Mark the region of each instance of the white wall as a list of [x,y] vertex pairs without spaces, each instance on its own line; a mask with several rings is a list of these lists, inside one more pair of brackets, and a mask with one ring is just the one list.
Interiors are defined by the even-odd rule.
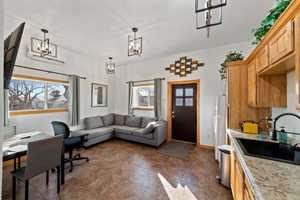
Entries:
[[[86,80],[81,80],[80,116],[81,119],[88,116],[99,115],[105,115],[113,109],[113,104],[111,103],[113,96],[113,92],[109,86],[108,107],[91,108],[91,83],[93,82],[110,85],[111,79],[106,73],[104,67],[104,60],[98,60],[94,58],[69,49],[62,46],[58,46],[59,56],[66,62],[63,64],[37,61],[27,56],[26,49],[29,44],[30,46],[30,38],[34,33],[39,32],[37,27],[27,23],[24,32],[16,64],[48,70],[70,74],[74,74],[86,77]],[[49,134],[53,133],[50,123],[54,120],[68,121],[68,113],[52,113],[48,114],[24,115],[16,116],[12,116],[8,119],[12,125],[16,125],[17,133],[33,131],[42,131]],[[14,74],[15,73],[56,79],[63,80],[68,77],[29,70],[19,68],[15,68]],[[6,23],[15,23],[16,26],[23,21],[10,20],[8,19]],[[49,35],[52,41],[56,42],[56,37],[52,35]],[[6,34],[13,30],[5,30]],[[9,24],[5,27],[13,27]],[[73,41],[77,43],[81,41]],[[81,45],[84,49],[84,44]]]
[[[166,105],[167,101],[166,97],[167,89],[167,81],[192,80],[200,79],[200,127],[201,131],[200,144],[214,146],[214,136],[213,132],[216,97],[221,94],[222,87],[222,83],[219,76],[218,69],[224,60],[227,53],[232,50],[243,51],[246,56],[251,48],[249,42],[245,43],[239,43],[220,47],[192,52],[186,52],[176,55],[165,57],[161,57],[136,63],[122,66],[118,66],[114,82],[115,100],[115,106],[114,111],[119,113],[126,114],[127,112],[127,105],[128,89],[126,81],[144,80],[162,77],[167,78],[163,83],[163,91],[162,98],[163,110],[162,110],[164,118],[166,119]],[[182,56],[186,56],[200,62],[204,62],[205,66],[201,68],[184,78],[180,78],[164,69],[177,60]],[[145,112],[140,115],[146,115]],[[148,115],[153,115],[152,112]]]
[[[0,45],[0,158],[2,158],[2,147],[3,129],[3,115],[4,117],[3,108],[3,48],[4,50],[3,43],[3,34],[4,24],[3,17],[4,19],[3,10],[3,1],[0,1],[0,42],[1,40]],[[0,159],[0,200],[1,200],[2,188],[2,159]]]
[[[272,111],[272,117],[274,118],[280,114],[288,112],[294,113],[300,115],[300,112],[296,110],[297,100],[296,93],[296,89],[295,72],[291,72],[287,74],[287,105],[288,103],[287,108],[273,108]],[[282,126],[286,127],[288,131],[300,133],[300,121],[294,117],[287,116],[279,120],[277,124],[277,129],[278,129]]]

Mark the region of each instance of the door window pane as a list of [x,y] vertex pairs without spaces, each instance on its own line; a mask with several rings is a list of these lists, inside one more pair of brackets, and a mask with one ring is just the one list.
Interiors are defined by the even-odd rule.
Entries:
[[185,91],[185,96],[193,96],[193,88],[186,88]]
[[183,88],[177,88],[176,91],[176,96],[178,97],[179,96],[183,96]]
[[10,84],[9,93],[9,111],[26,110],[40,110],[45,108],[45,83],[27,80],[12,79]]
[[47,106],[48,104],[48,109],[64,109],[68,108],[68,95],[69,97],[68,90],[68,86],[66,85],[54,83],[48,83],[48,99]]
[[183,98],[176,98],[175,105],[176,106],[183,106]]
[[185,106],[193,106],[193,98],[185,98]]

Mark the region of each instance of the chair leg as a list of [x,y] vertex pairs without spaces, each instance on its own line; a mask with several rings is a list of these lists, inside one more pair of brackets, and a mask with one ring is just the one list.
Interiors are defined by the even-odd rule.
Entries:
[[60,191],[60,175],[61,169],[59,165],[57,168],[57,192],[59,195]]
[[70,151],[69,152],[69,156],[70,164],[70,168],[69,172],[72,172],[73,168],[73,154],[72,150]]
[[12,192],[12,199],[15,200],[16,200],[16,177],[13,176],[12,178],[13,178]]
[[49,171],[46,171],[46,185],[49,185]]
[[25,183],[25,200],[26,200],[30,199],[28,198],[29,194],[29,180],[26,180]]

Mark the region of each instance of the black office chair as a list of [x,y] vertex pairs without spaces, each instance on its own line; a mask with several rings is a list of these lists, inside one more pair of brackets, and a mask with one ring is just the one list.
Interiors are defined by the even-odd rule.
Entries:
[[83,157],[79,154],[77,154],[73,156],[73,150],[75,149],[82,148],[85,136],[86,135],[72,137],[70,134],[71,133],[69,128],[68,125],[63,122],[55,121],[51,122],[51,123],[53,127],[55,135],[57,136],[59,135],[63,135],[64,137],[64,152],[70,153],[69,154],[69,158],[65,159],[64,163],[70,163],[70,168],[69,172],[72,172],[73,168],[73,161],[80,160],[86,160],[88,163],[89,159],[88,157]]

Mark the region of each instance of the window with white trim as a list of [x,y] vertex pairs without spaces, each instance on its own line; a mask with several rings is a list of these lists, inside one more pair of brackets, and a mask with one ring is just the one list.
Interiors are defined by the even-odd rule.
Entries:
[[138,85],[133,87],[133,109],[153,109],[154,107],[154,85],[152,84],[148,84],[150,85]]
[[67,81],[59,81],[55,82],[55,80],[51,81],[47,81],[47,79],[43,79],[39,80],[35,77],[34,79],[26,78],[19,78],[13,77],[10,83],[9,94],[9,112],[22,111],[39,111],[68,109],[69,97],[69,86]]

